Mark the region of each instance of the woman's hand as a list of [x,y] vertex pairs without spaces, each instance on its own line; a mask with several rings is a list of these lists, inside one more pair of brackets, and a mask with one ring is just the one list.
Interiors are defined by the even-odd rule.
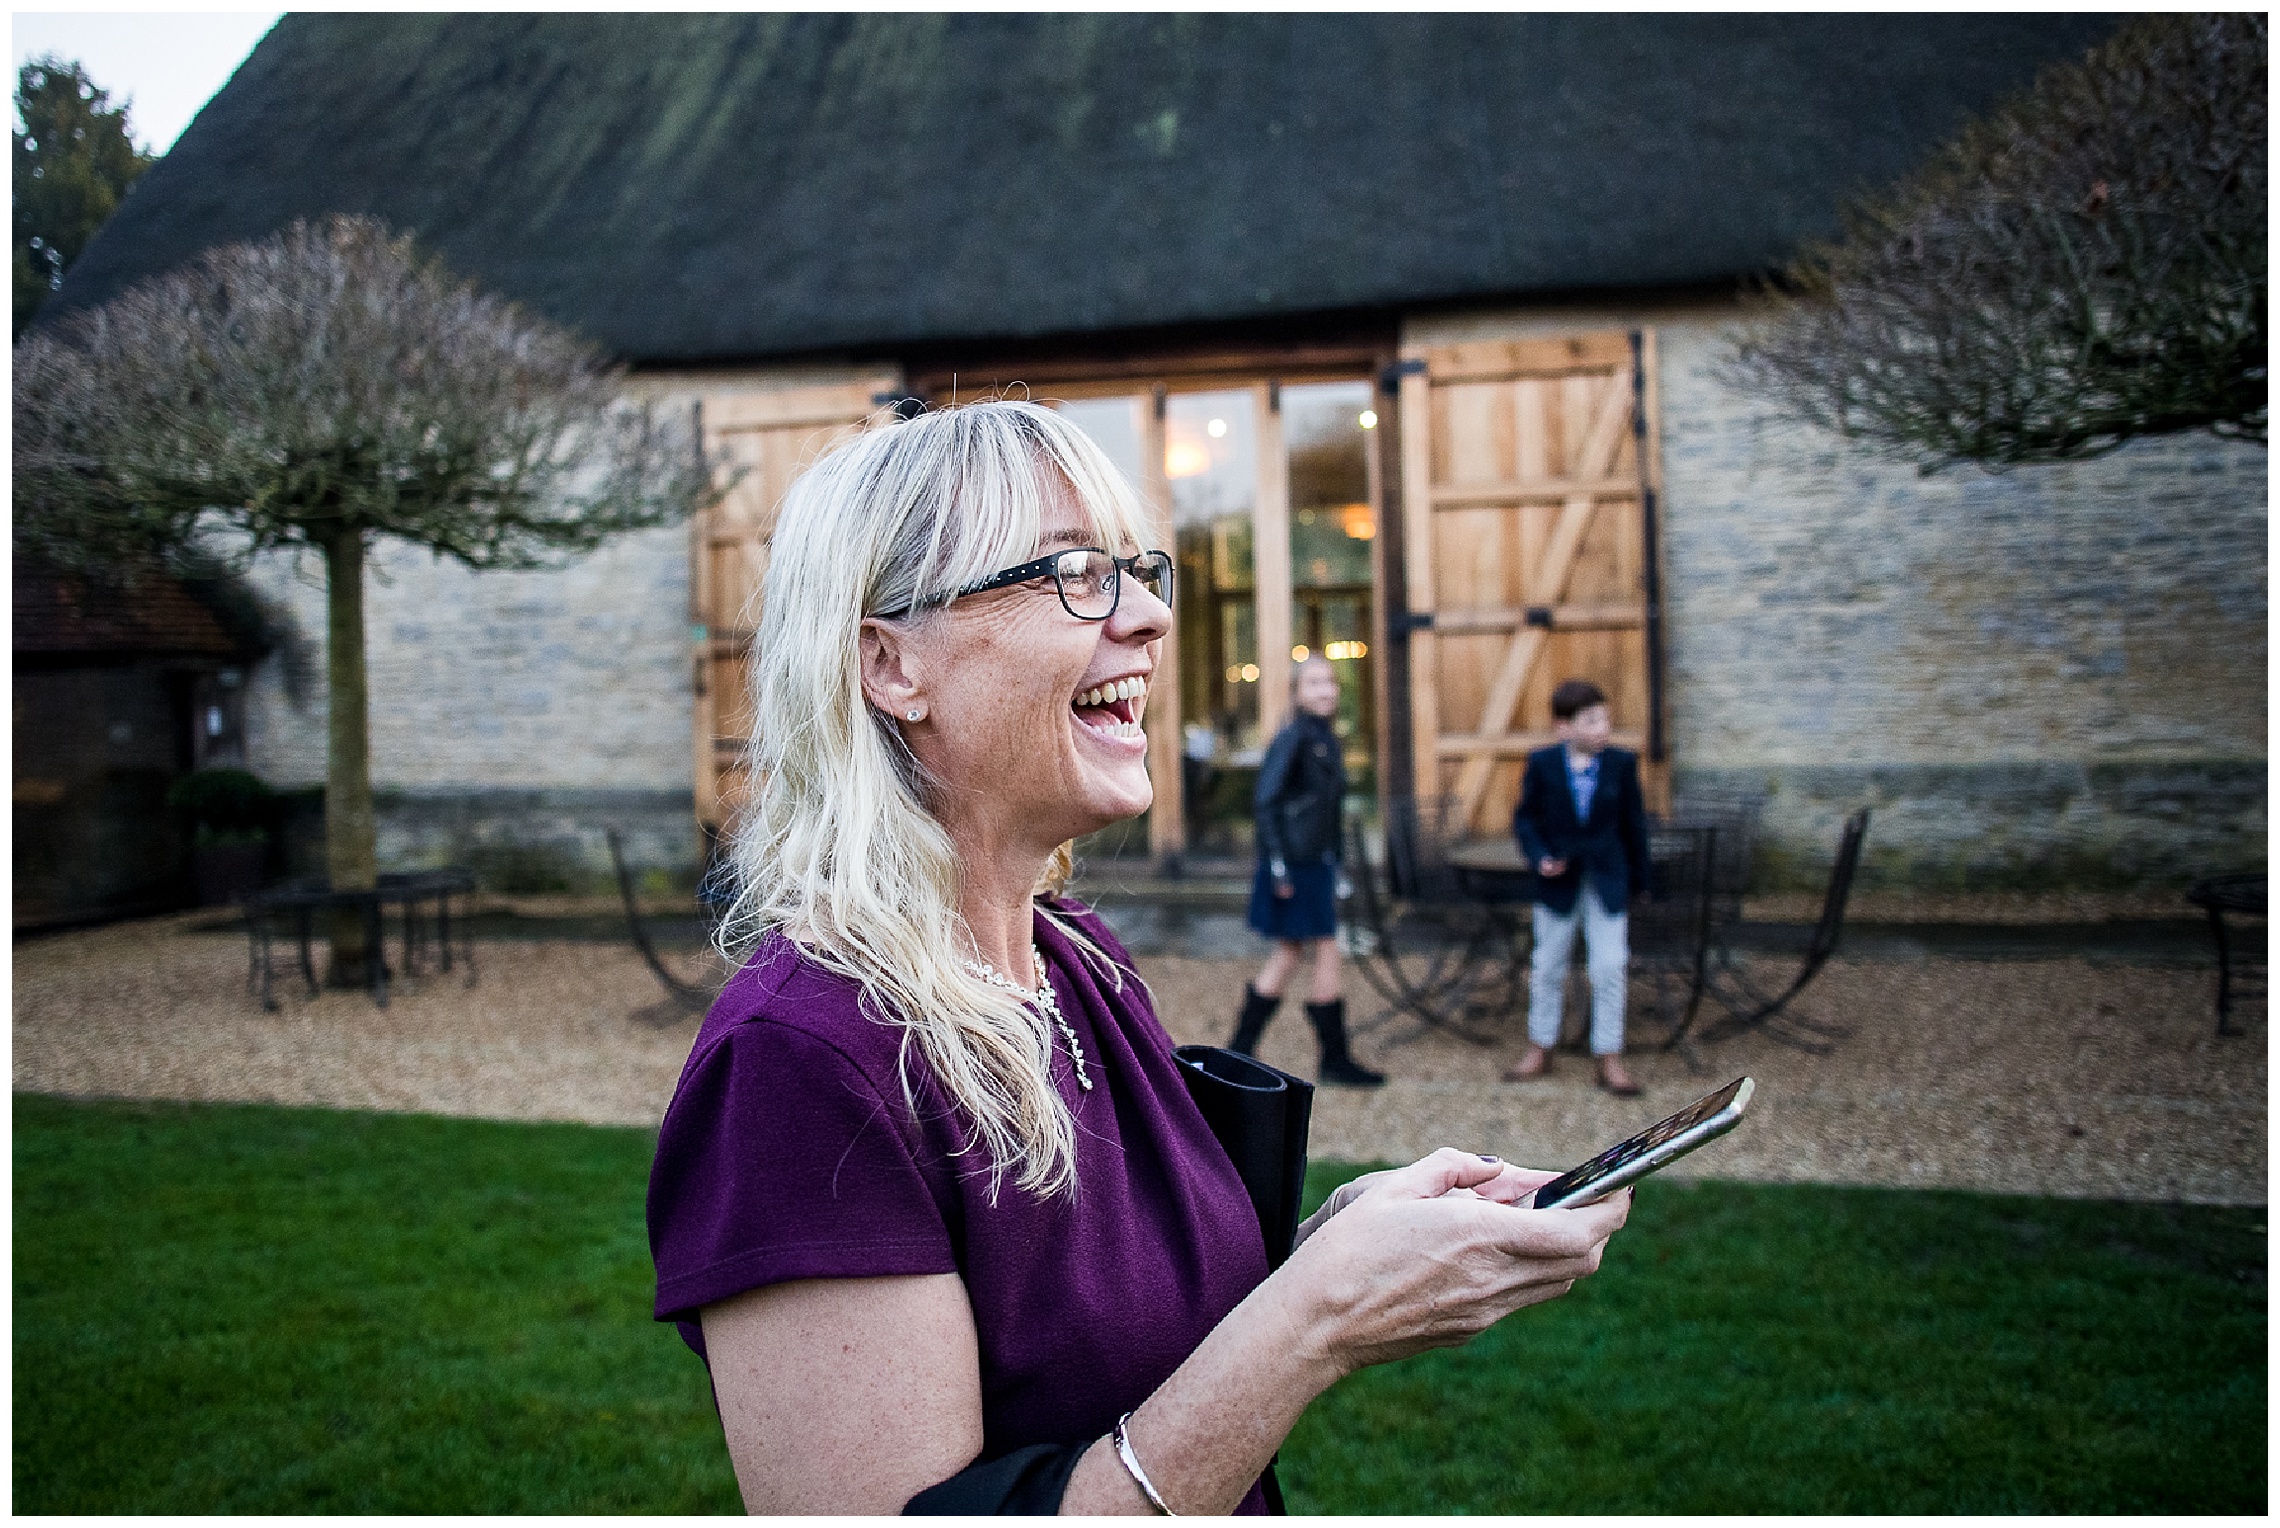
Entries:
[[1628,1217],[1629,1190],[1577,1211],[1520,1209],[1516,1203],[1556,1174],[1532,1171],[1449,1148],[1404,1168],[1368,1175],[1341,1189],[1302,1229],[1300,1247],[1273,1279],[1290,1281],[1292,1295],[1311,1306],[1310,1323],[1342,1371],[1463,1343],[1515,1310],[1558,1297],[1598,1267],[1606,1241]]
[[[1603,1244],[1628,1214],[1629,1191],[1582,1210],[1521,1210],[1516,1203],[1554,1175],[1445,1149],[1409,1167],[1373,1173],[1342,1186],[1301,1229],[1301,1244],[1287,1262],[1247,1297],[1131,1419],[1131,1440],[1160,1492],[1182,1513],[1230,1513],[1312,1399],[1355,1368],[1465,1341],[1514,1310],[1558,1296],[1597,1267]],[[1088,1451],[1071,1476],[1064,1513],[1146,1513],[1148,1506],[1103,1441]]]

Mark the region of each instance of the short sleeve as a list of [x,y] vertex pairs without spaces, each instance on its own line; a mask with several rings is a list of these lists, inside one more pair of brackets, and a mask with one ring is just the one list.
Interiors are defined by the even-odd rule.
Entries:
[[663,1124],[650,1183],[647,1218],[658,1279],[656,1319],[690,1321],[703,1306],[764,1285],[806,1278],[925,1274],[956,1271],[955,1254],[942,1209],[916,1159],[916,1133],[898,1088],[890,1099],[847,1055],[827,1041],[790,1025],[764,1021],[739,1024],[690,1065]]

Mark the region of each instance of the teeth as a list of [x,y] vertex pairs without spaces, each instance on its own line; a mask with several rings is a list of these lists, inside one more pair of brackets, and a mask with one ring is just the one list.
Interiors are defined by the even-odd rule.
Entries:
[[1146,694],[1147,682],[1137,676],[1119,680],[1081,692],[1075,699],[1075,705],[1080,708],[1093,708],[1117,701],[1138,699]]

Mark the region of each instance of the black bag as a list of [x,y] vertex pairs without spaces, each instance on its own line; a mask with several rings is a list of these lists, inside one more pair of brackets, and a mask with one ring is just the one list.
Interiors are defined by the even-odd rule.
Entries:
[[1175,1056],[1192,1099],[1232,1161],[1249,1194],[1260,1223],[1270,1270],[1280,1266],[1292,1250],[1303,1197],[1313,1084],[1246,1055],[1217,1046],[1187,1045],[1176,1048]]
[[[1313,1084],[1247,1056],[1216,1046],[1188,1045],[1174,1051],[1189,1093],[1238,1171],[1257,1214],[1271,1270],[1287,1259],[1295,1239],[1304,1184]],[[1040,1515],[1056,1513],[1076,1463],[1090,1443],[1030,1446],[973,1466],[911,1498],[904,1515]],[[1271,1514],[1287,1512],[1272,1462],[1260,1481]]]

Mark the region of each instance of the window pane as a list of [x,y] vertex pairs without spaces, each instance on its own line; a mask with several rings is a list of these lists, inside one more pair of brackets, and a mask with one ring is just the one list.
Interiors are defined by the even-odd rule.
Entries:
[[1353,789],[1359,795],[1373,790],[1367,770],[1374,752],[1375,700],[1367,661],[1372,620],[1371,543],[1376,533],[1370,498],[1367,450],[1376,421],[1370,383],[1357,381],[1287,386],[1282,393],[1291,511],[1293,658],[1320,653],[1330,658],[1342,684],[1337,729],[1344,742]]
[[1189,757],[1223,766],[1255,766],[1262,751],[1255,618],[1254,521],[1257,461],[1252,394],[1245,390],[1169,396],[1165,412],[1165,471],[1171,488],[1177,544],[1182,715],[1190,729],[1183,741]]
[[1055,402],[1054,408],[1089,437],[1136,489],[1143,482],[1139,409],[1147,401],[1137,397],[1122,397]]

